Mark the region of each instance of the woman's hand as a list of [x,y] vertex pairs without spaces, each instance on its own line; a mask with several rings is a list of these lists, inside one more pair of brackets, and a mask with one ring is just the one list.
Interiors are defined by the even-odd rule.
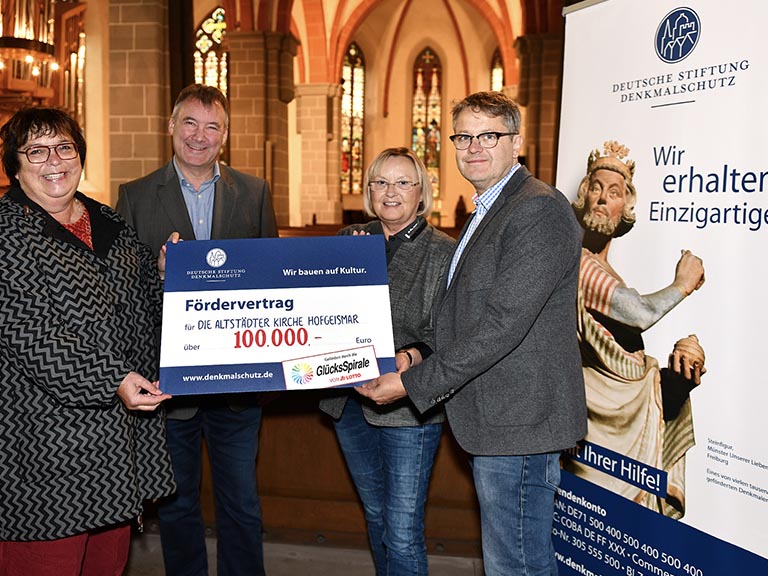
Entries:
[[172,397],[168,394],[163,394],[158,387],[158,382],[151,382],[132,370],[123,380],[119,386],[116,393],[126,408],[130,410],[153,411],[164,401]]
[[406,371],[411,367],[419,365],[422,361],[422,356],[419,350],[415,348],[404,349],[398,350],[395,356],[396,368],[397,373],[400,374]]

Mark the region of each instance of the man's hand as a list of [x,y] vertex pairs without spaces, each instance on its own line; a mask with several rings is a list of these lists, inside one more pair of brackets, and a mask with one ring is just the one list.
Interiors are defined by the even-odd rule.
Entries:
[[[166,244],[163,244],[160,249],[157,261],[157,267],[159,276],[163,281],[165,276],[166,262]],[[167,240],[175,244],[181,241],[180,234],[177,232],[173,232]]]
[[132,410],[153,411],[164,401],[172,397],[168,394],[163,394],[158,387],[158,382],[151,382],[135,372],[129,372],[127,376],[123,379],[116,392],[118,396],[127,409]]
[[705,280],[703,264],[702,260],[693,254],[688,250],[681,250],[682,255],[676,266],[675,275],[675,279],[673,285],[678,288],[685,298],[686,297],[702,286]]
[[381,405],[389,404],[408,395],[403,385],[399,373],[387,373],[376,379],[370,381],[361,386],[354,388],[357,392]]

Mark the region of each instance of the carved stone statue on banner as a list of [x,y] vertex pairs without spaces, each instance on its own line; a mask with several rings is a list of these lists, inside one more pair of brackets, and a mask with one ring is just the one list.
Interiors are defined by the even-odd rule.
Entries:
[[705,356],[696,336],[691,335],[676,342],[666,367],[660,367],[656,359],[646,354],[642,334],[705,283],[702,260],[685,249],[677,263],[673,283],[652,294],[642,295],[627,286],[608,261],[608,252],[613,240],[629,232],[637,221],[634,211],[637,195],[633,182],[635,163],[627,158],[630,149],[614,141],[605,142],[603,153],[596,149],[589,155],[586,172],[572,206],[584,230],[578,297],[580,339],[589,415],[589,432],[585,440],[667,473],[667,496],[662,498],[577,460],[566,460],[565,467],[576,474],[640,504],[674,518],[681,518],[685,511],[685,453],[695,444],[692,412],[689,394],[702,380]]

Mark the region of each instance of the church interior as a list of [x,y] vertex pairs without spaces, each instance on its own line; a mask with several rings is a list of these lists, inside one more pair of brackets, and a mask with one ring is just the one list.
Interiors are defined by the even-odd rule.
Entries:
[[[22,106],[54,106],[66,108],[84,129],[89,151],[80,191],[113,207],[119,185],[155,170],[172,158],[168,119],[177,92],[194,82],[218,85],[228,96],[231,108],[229,138],[220,158],[236,169],[268,180],[281,236],[334,234],[342,225],[363,221],[361,183],[367,163],[384,147],[411,147],[424,161],[432,178],[434,203],[429,222],[455,235],[471,209],[472,186],[460,176],[447,138],[451,133],[451,105],[475,90],[501,90],[519,101],[523,115],[523,162],[541,181],[555,182],[564,36],[563,0],[1,0],[0,5],[0,124]],[[314,392],[285,392],[267,404],[261,431],[258,472],[266,542],[366,548],[365,521],[330,423],[319,413]],[[480,558],[480,527],[473,486],[465,457],[446,426],[434,469],[427,506],[427,539],[430,553]],[[207,472],[201,485],[206,520],[214,528],[211,481]]]

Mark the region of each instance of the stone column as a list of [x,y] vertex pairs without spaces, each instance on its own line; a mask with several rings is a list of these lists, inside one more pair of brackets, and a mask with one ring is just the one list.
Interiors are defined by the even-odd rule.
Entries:
[[293,58],[296,52],[297,43],[293,36],[274,32],[234,32],[226,34],[226,47],[229,53],[230,145],[230,161],[233,168],[266,179],[269,183],[279,226],[289,225],[288,118],[287,104],[294,98],[293,71]]
[[170,159],[170,140],[168,136],[169,97],[168,52],[166,39],[168,34],[166,1],[162,0],[110,0],[109,21],[109,108],[110,150],[110,194],[113,205],[116,200],[118,185],[151,172]]
[[533,34],[519,37],[515,43],[515,48],[521,63],[520,83],[517,99],[526,109],[526,128],[529,155],[534,156],[527,161],[537,177],[548,183],[554,183],[559,122],[561,85],[562,81],[563,38],[562,34]]
[[303,225],[318,224],[340,224],[342,220],[342,210],[340,196],[339,100],[341,95],[341,86],[337,84],[317,84],[297,85],[297,129],[301,137],[301,213]]

